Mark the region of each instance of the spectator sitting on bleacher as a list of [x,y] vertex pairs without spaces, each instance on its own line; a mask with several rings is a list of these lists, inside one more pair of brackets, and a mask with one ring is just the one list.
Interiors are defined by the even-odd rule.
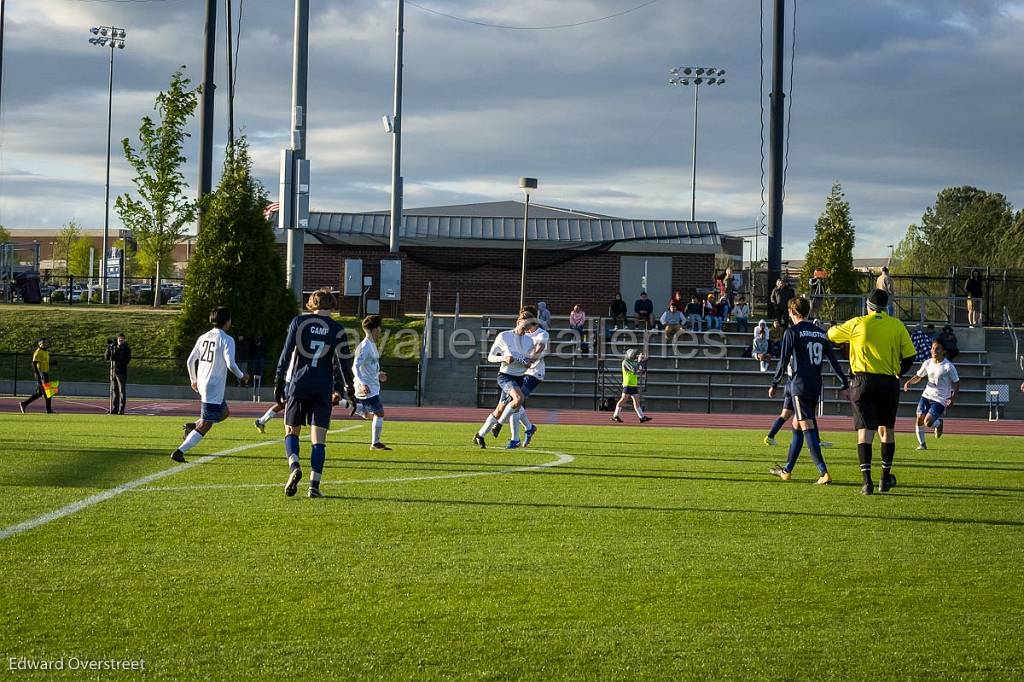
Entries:
[[709,293],[703,304],[703,313],[705,325],[708,330],[715,329],[721,329],[721,319],[719,315],[718,307],[715,302],[715,293]]
[[937,336],[936,340],[940,341],[945,349],[947,359],[953,361],[959,355],[958,342],[951,325],[945,325]]
[[736,306],[732,311],[738,332],[745,333],[749,332],[748,325],[748,321],[750,313],[750,306],[747,304],[744,296],[741,295],[736,298]]
[[923,362],[931,357],[930,351],[933,339],[921,325],[918,325],[911,333],[911,339],[917,352],[915,359],[918,362]]
[[580,341],[580,351],[585,354],[589,351],[585,336],[586,320],[586,315],[581,305],[576,303],[569,315],[569,328],[578,334]]
[[758,323],[754,331],[754,335],[752,345],[752,357],[756,359],[760,362],[760,368],[761,372],[768,372],[770,359],[769,348],[768,329],[766,321],[762,318]]
[[776,319],[773,323],[769,332],[769,354],[773,357],[779,357],[781,354],[781,344],[785,329],[781,323]]
[[697,296],[692,296],[690,302],[685,306],[684,313],[691,332],[702,332],[702,307]]
[[727,295],[722,295],[717,303],[717,307],[720,319],[720,328],[724,327],[724,323],[728,322],[732,311],[732,306]]
[[551,319],[551,313],[544,301],[539,301],[537,305],[537,318],[541,327],[546,330],[550,327]]
[[646,329],[650,328],[654,309],[653,303],[648,297],[646,292],[640,292],[640,298],[634,303],[635,325],[638,329],[642,328]]
[[627,325],[627,306],[620,293],[616,293],[615,297],[611,303],[609,309],[609,314],[613,327],[620,328],[625,328]]
[[671,302],[675,304],[678,310],[682,311],[685,306],[685,302],[683,298],[682,289],[678,289],[672,294]]
[[674,301],[669,303],[668,310],[662,313],[660,318],[660,322],[665,333],[666,339],[673,340],[683,326],[684,318],[682,312],[679,311]]

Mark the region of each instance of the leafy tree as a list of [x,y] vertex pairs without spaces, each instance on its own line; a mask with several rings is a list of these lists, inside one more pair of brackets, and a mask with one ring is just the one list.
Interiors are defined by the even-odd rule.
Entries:
[[167,252],[157,261],[151,251],[143,249],[138,252],[135,257],[135,261],[136,267],[134,276],[141,277],[156,277],[159,271],[160,277],[173,276],[174,272],[173,252]]
[[216,190],[203,203],[203,228],[198,235],[193,256],[186,274],[183,308],[179,320],[176,348],[182,356],[189,351],[196,337],[209,328],[208,315],[215,306],[224,305],[232,310],[234,336],[253,337],[262,334],[266,336],[270,354],[282,342],[289,320],[296,310],[296,301],[286,284],[283,262],[276,246],[272,226],[262,213],[267,201],[266,190],[252,174],[252,165],[245,137],[240,137],[228,150],[222,177]]
[[82,231],[79,225],[73,219],[63,226],[56,236],[53,246],[52,254],[52,260],[60,262],[64,264],[53,268],[55,274],[59,276],[65,276],[70,274],[69,265],[68,261],[72,247],[77,240],[81,238]]
[[849,202],[845,198],[840,183],[835,182],[825,202],[825,208],[817,220],[815,227],[815,234],[808,248],[807,256],[801,272],[800,290],[805,292],[808,288],[808,282],[816,269],[823,269],[827,274],[824,283],[826,294],[840,294],[859,293],[859,279],[853,267],[853,250],[855,242],[855,228],[851,219]]
[[0,244],[6,243],[11,241],[11,233],[4,225],[0,224]]
[[[197,207],[195,202],[185,197],[184,191],[188,187],[181,169],[186,160],[182,150],[187,133],[185,127],[198,103],[198,88],[190,89],[191,81],[183,75],[182,66],[172,77],[168,90],[157,95],[155,107],[161,119],[158,126],[149,116],[143,117],[139,132],[139,149],[135,149],[127,137],[122,141],[125,156],[136,172],[135,184],[139,201],[126,194],[117,198],[116,208],[126,228],[131,229],[147,262],[152,265],[158,291],[166,262],[188,225],[195,220]],[[153,305],[158,307],[160,297],[155,295]]]
[[1015,217],[1012,207],[1004,195],[968,186],[945,188],[938,193],[935,204],[926,209],[919,225],[911,225],[897,250],[897,271],[907,274],[946,275],[954,265],[966,266],[979,265],[1009,267],[1021,262],[1021,235],[1024,231],[1024,225],[1018,230],[1019,214]]
[[[72,245],[68,252],[67,261],[67,268],[68,274],[78,277],[89,277],[90,251],[93,247],[93,239],[86,237],[79,237]],[[96,269],[96,265],[100,259],[100,254],[96,253],[94,257],[97,263],[94,263],[94,272]]]

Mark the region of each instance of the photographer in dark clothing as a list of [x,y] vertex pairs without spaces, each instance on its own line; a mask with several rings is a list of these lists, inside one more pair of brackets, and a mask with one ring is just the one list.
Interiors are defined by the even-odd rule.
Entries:
[[116,337],[116,341],[108,339],[108,345],[104,358],[111,363],[110,374],[110,407],[109,414],[124,414],[126,399],[127,371],[132,355],[131,350],[126,341],[126,336],[122,333]]

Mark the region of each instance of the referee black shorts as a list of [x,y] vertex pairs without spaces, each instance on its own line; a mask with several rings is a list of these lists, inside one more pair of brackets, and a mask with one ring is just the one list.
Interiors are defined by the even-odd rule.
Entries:
[[855,429],[876,429],[880,427],[894,429],[900,398],[900,387],[898,377],[878,374],[860,373],[854,375],[850,383],[850,395],[853,407]]
[[325,428],[329,428],[332,414],[332,407],[330,395],[317,396],[319,397],[303,398],[290,397],[286,400],[284,421],[287,426],[298,427],[309,425]]

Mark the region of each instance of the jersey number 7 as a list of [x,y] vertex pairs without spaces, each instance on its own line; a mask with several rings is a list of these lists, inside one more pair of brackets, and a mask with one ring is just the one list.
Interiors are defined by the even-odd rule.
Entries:
[[318,366],[318,362],[323,353],[326,344],[324,341],[316,340],[311,340],[310,343],[312,356],[310,366],[314,368]]

